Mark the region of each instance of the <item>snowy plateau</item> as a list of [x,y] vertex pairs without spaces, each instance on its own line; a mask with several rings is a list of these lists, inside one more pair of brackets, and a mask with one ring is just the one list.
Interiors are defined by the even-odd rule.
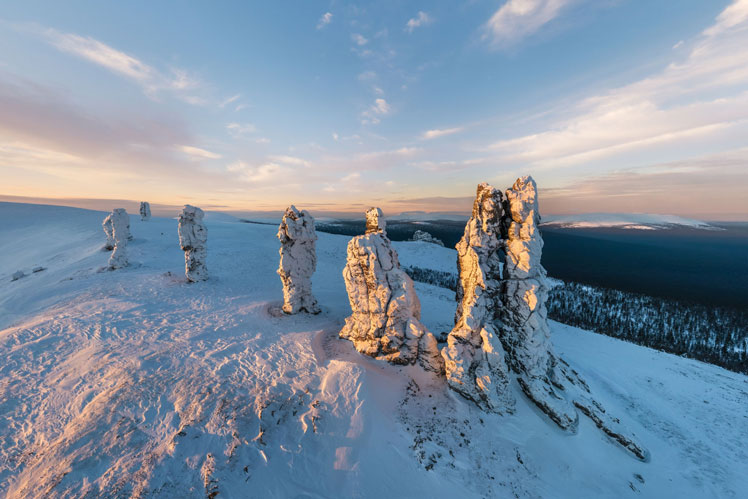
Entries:
[[[276,226],[242,223],[229,217],[206,214],[208,281],[187,284],[175,218],[129,216],[133,239],[127,246],[129,267],[108,271],[101,223],[106,213],[63,207],[0,203],[0,436],[0,497],[247,497],[270,498],[385,497],[439,498],[502,497],[582,498],[591,497],[746,497],[748,493],[748,377],[704,363],[674,356],[554,322],[550,324],[555,351],[584,377],[599,400],[624,422],[651,454],[647,462],[636,459],[582,416],[575,434],[562,431],[531,403],[512,380],[517,410],[505,415],[486,413],[447,388],[445,379],[415,366],[396,366],[361,355],[337,334],[351,312],[342,275],[349,237],[318,233],[317,268],[311,282],[322,313],[284,316]],[[417,282],[423,324],[438,336],[452,329],[456,304],[453,291]],[[403,265],[455,272],[456,250],[420,241],[392,243]]]
[[542,225],[547,226],[557,226],[561,228],[613,228],[647,230],[658,230],[679,227],[707,230],[723,230],[704,221],[672,215],[650,214],[595,213],[576,215],[551,215],[543,218]]

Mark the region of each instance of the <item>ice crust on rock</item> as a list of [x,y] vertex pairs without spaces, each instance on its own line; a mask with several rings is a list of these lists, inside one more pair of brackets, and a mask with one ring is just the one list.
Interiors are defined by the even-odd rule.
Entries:
[[442,351],[447,379],[449,386],[484,409],[496,412],[507,412],[512,410],[514,402],[508,387],[509,375],[502,345],[494,325],[501,304],[500,289],[500,269],[502,192],[483,182],[478,187],[471,217],[466,225],[463,237],[457,245],[459,277],[457,292],[458,307],[455,318],[455,325],[448,337],[446,346]]
[[351,340],[358,352],[397,364],[413,364],[418,358],[421,350],[420,362],[423,368],[441,373],[442,367],[435,338],[420,321],[420,303],[410,277],[401,269],[397,254],[386,235],[386,223],[380,208],[372,208],[366,212],[366,233],[351,240],[347,247],[347,261],[343,273],[352,313],[345,321],[345,325],[339,333],[340,337]]
[[140,204],[140,211],[141,219],[142,221],[146,221],[150,220],[151,216],[151,211],[149,202],[143,200]]
[[416,230],[412,236],[411,241],[420,241],[435,244],[440,246],[444,246],[444,243],[439,239],[434,236],[428,232],[420,230]]
[[204,213],[202,209],[189,205],[185,205],[179,216],[178,232],[180,245],[185,254],[185,272],[188,281],[193,282],[202,281],[208,279],[208,273],[206,265],[207,249],[207,229],[203,221]]
[[315,314],[321,311],[312,293],[311,280],[316,268],[316,243],[317,237],[315,229],[314,219],[306,210],[298,211],[294,205],[287,208],[281,222],[277,236],[281,243],[280,254],[280,263],[277,272],[282,280],[284,298],[283,311],[288,314],[294,314],[302,311]]
[[128,265],[127,248],[128,241],[131,240],[129,216],[124,208],[116,208],[104,219],[103,226],[108,239],[105,248],[113,250],[108,262],[108,267],[112,270],[122,268]]

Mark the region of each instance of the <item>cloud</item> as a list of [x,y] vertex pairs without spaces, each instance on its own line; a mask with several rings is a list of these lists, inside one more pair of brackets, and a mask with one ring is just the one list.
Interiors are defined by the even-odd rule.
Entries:
[[391,107],[387,101],[383,98],[377,98],[371,106],[367,110],[362,113],[362,124],[377,124],[381,121],[379,117],[387,115],[391,113]]
[[321,16],[316,26],[316,29],[321,29],[328,25],[332,22],[333,14],[329,12],[327,12]]
[[358,75],[358,79],[361,81],[366,81],[371,80],[376,78],[377,76],[376,72],[369,70],[363,72]]
[[226,99],[219,104],[219,107],[222,108],[226,107],[226,106],[235,102],[239,99],[241,98],[241,94],[236,94]]
[[441,137],[458,133],[463,131],[465,129],[462,127],[455,127],[457,128],[441,129],[437,129],[429,130],[423,133],[422,138],[426,140],[429,140]]
[[351,36],[352,41],[354,41],[357,45],[362,46],[368,43],[368,41],[365,37],[360,34],[356,33],[352,33]]
[[230,135],[235,138],[239,138],[255,133],[257,130],[254,124],[248,123],[242,124],[233,122],[226,125],[226,128]]
[[284,155],[272,155],[268,157],[273,161],[289,165],[297,166],[310,167],[312,163],[304,159],[292,156]]
[[494,46],[510,45],[533,34],[546,24],[558,16],[565,8],[579,0],[509,0],[495,12],[486,24],[484,37]]
[[222,155],[201,148],[190,146],[183,145],[177,148],[191,157],[191,159],[218,159],[222,158]]
[[405,30],[409,33],[412,33],[416,28],[427,25],[433,22],[433,19],[426,13],[422,11],[418,11],[416,18],[410,18],[406,24]]

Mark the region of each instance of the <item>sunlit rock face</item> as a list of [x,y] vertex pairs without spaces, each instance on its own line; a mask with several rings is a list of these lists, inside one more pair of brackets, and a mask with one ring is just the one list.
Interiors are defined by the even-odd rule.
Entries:
[[140,210],[141,220],[144,221],[150,220],[151,216],[151,211],[149,202],[145,201],[144,201],[140,203]]
[[179,217],[178,232],[180,245],[185,254],[185,270],[188,281],[193,282],[202,281],[208,279],[208,273],[206,265],[207,249],[207,229],[203,221],[204,213],[202,209],[189,205],[185,205]]
[[557,391],[556,362],[550,338],[550,329],[547,319],[546,301],[548,296],[548,288],[545,269],[541,265],[543,242],[538,226],[540,221],[536,183],[530,176],[520,177],[506,192],[502,222],[506,235],[504,247],[506,257],[503,274],[500,312],[500,321],[502,325],[501,337],[511,367],[518,375],[518,380],[524,392],[559,425],[564,428],[574,427],[578,418],[574,407]]
[[424,351],[420,362],[425,368],[437,371],[442,370],[435,338],[420,322],[420,304],[411,279],[400,267],[397,254],[386,235],[384,218],[380,209],[373,208],[366,212],[367,219],[366,234],[353,238],[347,246],[347,261],[343,274],[352,312],[340,333],[340,337],[351,340],[358,352],[397,364],[413,364],[419,357],[419,349]]
[[277,236],[281,243],[280,254],[280,264],[277,271],[283,284],[284,302],[283,311],[291,315],[302,311],[315,314],[320,312],[317,302],[312,293],[311,284],[311,279],[316,267],[316,243],[317,237],[313,218],[306,210],[298,211],[295,206],[290,206],[285,212]]
[[508,386],[509,376],[502,345],[494,325],[501,305],[500,258],[501,245],[502,192],[483,182],[478,187],[471,218],[466,225],[463,237],[457,245],[459,277],[457,292],[458,306],[455,319],[455,326],[448,336],[447,345],[442,351],[447,379],[449,386],[484,409],[499,412],[511,411],[513,400]]
[[412,236],[411,241],[418,241],[432,243],[440,246],[444,246],[444,243],[440,239],[436,238],[428,232],[420,230],[416,230]]
[[109,259],[108,266],[111,270],[122,268],[128,265],[127,249],[128,240],[131,239],[129,228],[129,217],[125,209],[119,208],[114,210],[104,219],[103,226],[107,236],[107,249],[111,244],[112,253]]

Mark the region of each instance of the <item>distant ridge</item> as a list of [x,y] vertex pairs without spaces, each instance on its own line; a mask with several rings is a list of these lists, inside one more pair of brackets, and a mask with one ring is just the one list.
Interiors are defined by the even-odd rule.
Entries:
[[707,230],[722,230],[722,229],[703,221],[681,217],[676,215],[624,213],[590,213],[586,214],[564,215],[549,215],[543,217],[542,226],[555,226],[563,228],[601,228],[605,227],[614,228],[646,230],[670,229],[676,227],[686,227]]

